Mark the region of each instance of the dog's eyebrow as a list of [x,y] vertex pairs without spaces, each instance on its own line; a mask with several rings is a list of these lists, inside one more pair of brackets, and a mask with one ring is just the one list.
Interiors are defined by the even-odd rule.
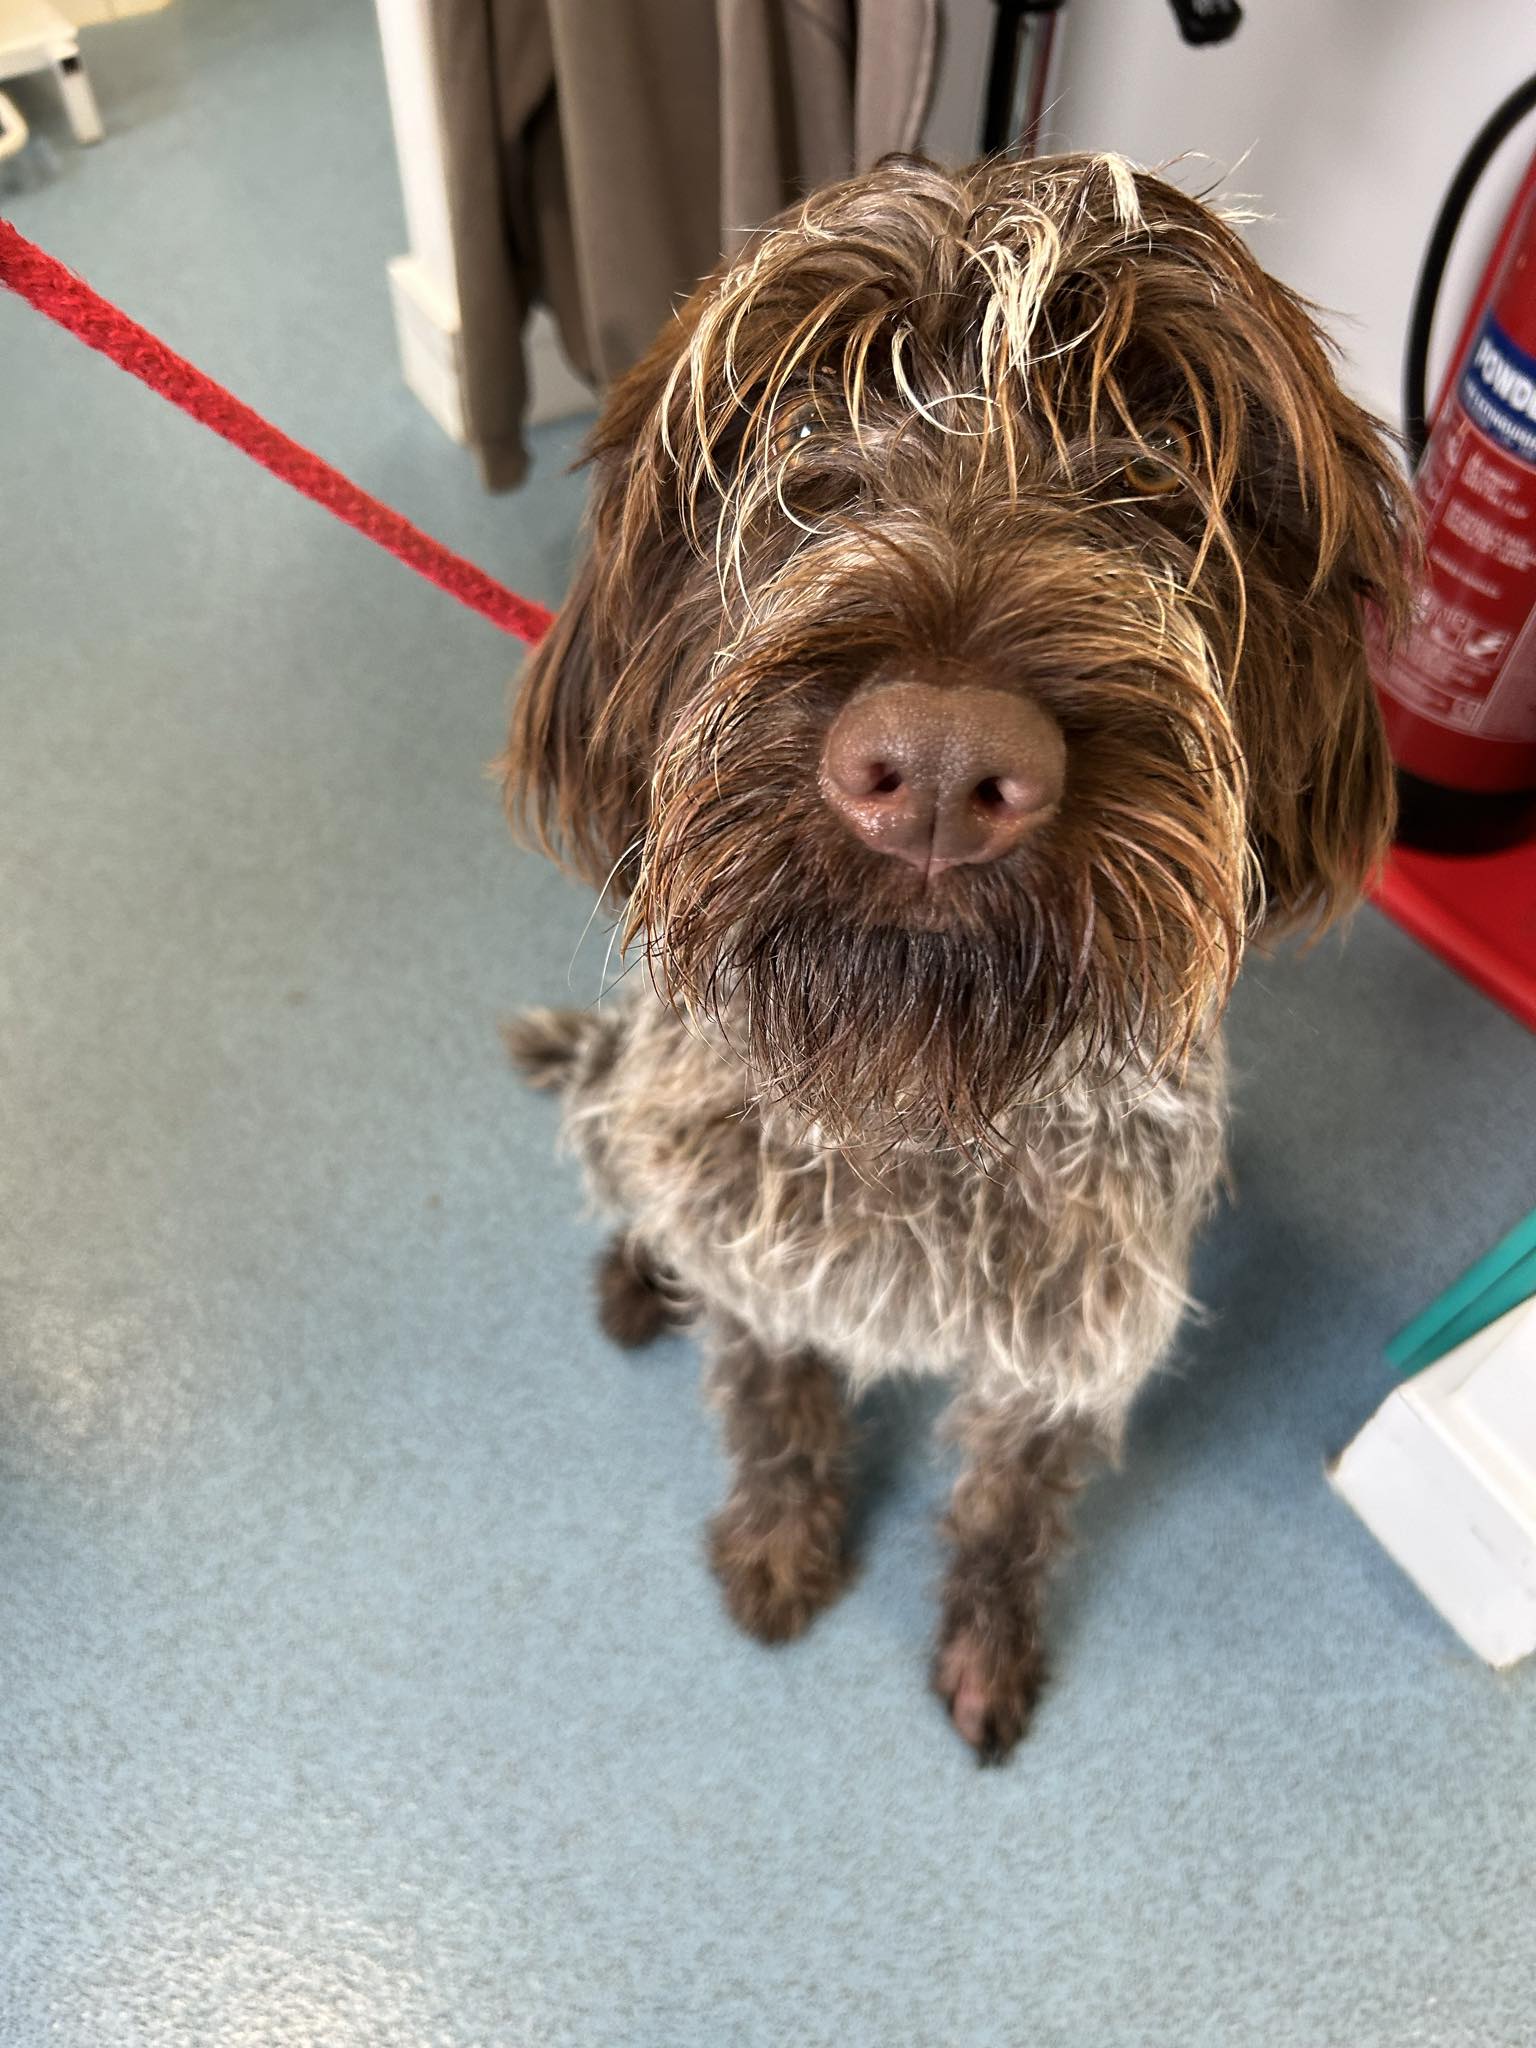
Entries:
[[[905,347],[913,332],[910,324],[903,322],[891,339],[891,361],[898,390],[912,411],[940,432],[962,438],[977,438],[978,429],[970,427],[956,427],[948,425],[935,414],[917,392],[910,379],[903,359]],[[994,402],[986,392],[978,391],[947,391],[934,401],[958,405],[968,401],[978,402],[985,406]]]

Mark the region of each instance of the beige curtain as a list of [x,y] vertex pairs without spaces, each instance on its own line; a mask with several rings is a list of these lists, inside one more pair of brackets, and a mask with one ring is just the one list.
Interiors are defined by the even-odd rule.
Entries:
[[527,392],[520,336],[530,307],[549,304],[574,367],[599,385],[641,354],[680,297],[729,249],[800,192],[918,142],[936,57],[938,0],[432,0],[433,30],[449,145],[448,182],[459,275],[469,433],[490,489],[518,483],[526,466],[520,426]]

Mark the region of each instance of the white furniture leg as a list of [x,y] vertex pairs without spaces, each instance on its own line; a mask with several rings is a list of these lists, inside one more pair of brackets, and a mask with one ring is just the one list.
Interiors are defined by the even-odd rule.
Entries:
[[[102,140],[104,131],[95,96],[82,59],[75,27],[49,0],[0,0],[0,82],[52,68],[75,141],[84,145]],[[9,153],[1,143],[0,153]]]
[[17,152],[27,143],[29,133],[27,125],[14,103],[4,93],[0,93],[0,161]]
[[87,71],[77,49],[72,49],[55,60],[54,68],[72,132],[77,143],[88,144],[101,141],[104,132],[97,104]]

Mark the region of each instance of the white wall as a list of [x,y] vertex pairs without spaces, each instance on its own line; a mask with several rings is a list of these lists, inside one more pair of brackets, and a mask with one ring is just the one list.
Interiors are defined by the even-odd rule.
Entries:
[[[1046,146],[1112,148],[1151,165],[1192,150],[1205,153],[1233,191],[1250,194],[1269,217],[1249,232],[1266,266],[1331,311],[1333,331],[1347,352],[1349,381],[1366,403],[1396,421],[1406,316],[1418,265],[1441,196],[1466,145],[1498,102],[1536,67],[1536,7],[1531,0],[1248,0],[1243,25],[1228,45],[1194,50],[1182,43],[1166,0],[1068,0]],[[1441,349],[1453,342],[1456,320],[1536,137],[1536,120],[1515,135],[1491,169],[1464,231],[1442,301]],[[939,153],[966,153],[975,130],[954,106],[956,74],[974,77],[992,8],[949,0],[950,47],[930,137]]]

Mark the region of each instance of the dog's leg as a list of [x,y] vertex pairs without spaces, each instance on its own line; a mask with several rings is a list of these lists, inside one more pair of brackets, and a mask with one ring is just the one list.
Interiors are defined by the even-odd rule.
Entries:
[[613,1239],[599,1259],[595,1277],[600,1326],[612,1342],[624,1348],[638,1348],[652,1341],[667,1329],[688,1321],[688,1304],[670,1273],[636,1240],[622,1233]]
[[1025,1731],[1046,1674],[1042,1615],[1047,1574],[1067,1539],[1067,1508],[1097,1450],[1095,1435],[1079,1424],[1034,1424],[1008,1412],[963,1408],[954,1429],[969,1454],[943,1526],[951,1548],[932,1680],[957,1729],[985,1764],[1003,1761]]
[[851,1430],[843,1386],[835,1371],[810,1351],[770,1355],[738,1326],[716,1319],[707,1334],[712,1392],[724,1412],[726,1444],[735,1465],[732,1493],[709,1529],[709,1555],[729,1612],[744,1630],[766,1644],[794,1639],[841,1592],[851,1574],[846,1548]]

